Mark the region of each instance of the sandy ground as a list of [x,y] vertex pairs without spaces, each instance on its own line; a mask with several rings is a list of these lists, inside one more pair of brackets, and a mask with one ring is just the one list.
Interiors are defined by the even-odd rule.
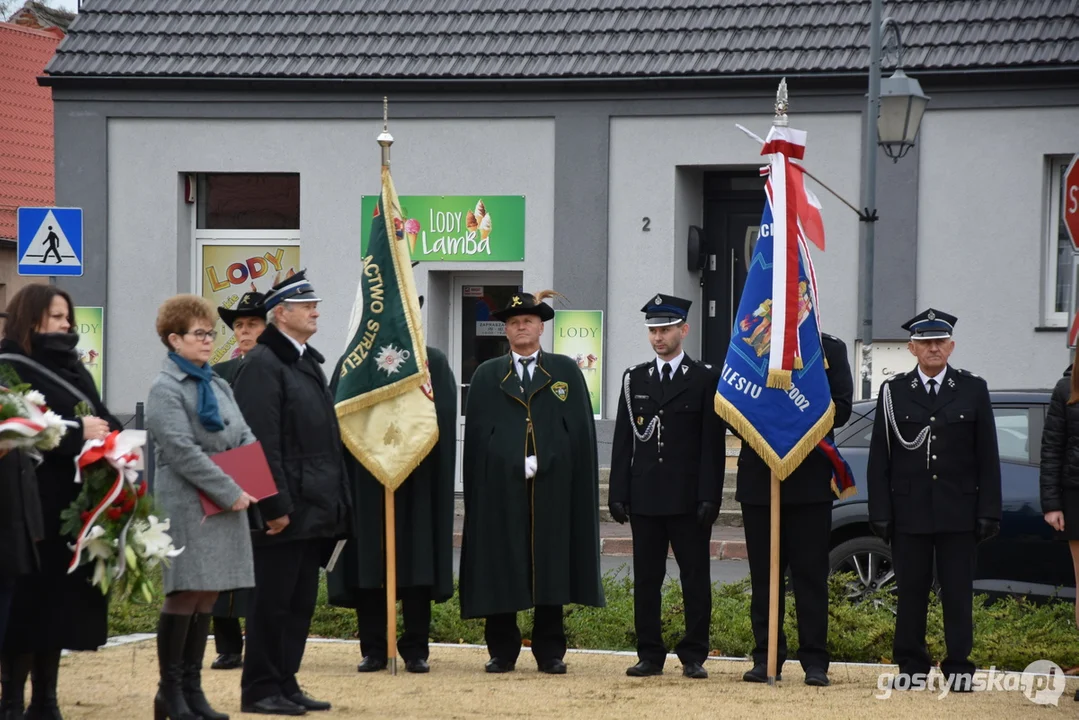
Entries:
[[[831,688],[806,687],[798,664],[786,663],[783,681],[775,687],[743,683],[741,677],[749,663],[712,659],[706,664],[711,676],[706,680],[684,680],[677,659],[669,658],[664,677],[638,679],[625,677],[624,670],[636,660],[623,655],[568,653],[569,673],[563,677],[538,674],[529,651],[524,648],[515,673],[498,676],[483,673],[486,651],[472,648],[434,647],[431,652],[432,673],[423,675],[380,673],[363,675],[354,671],[360,655],[357,643],[309,643],[299,681],[310,695],[333,702],[333,712],[308,714],[318,718],[628,718],[632,717],[727,718],[813,717],[844,718],[889,717],[921,720],[946,714],[957,719],[1077,717],[1079,705],[1072,699],[1079,682],[1071,678],[1058,706],[1033,704],[1021,691],[982,692],[938,698],[938,693],[917,692],[894,693],[890,699],[876,699],[879,674],[893,668],[833,665]],[[72,653],[62,660],[59,695],[66,720],[86,718],[121,720],[152,718],[152,700],[157,683],[156,645],[152,640],[86,653]],[[204,686],[213,704],[220,710],[240,717],[240,671],[204,671]]]

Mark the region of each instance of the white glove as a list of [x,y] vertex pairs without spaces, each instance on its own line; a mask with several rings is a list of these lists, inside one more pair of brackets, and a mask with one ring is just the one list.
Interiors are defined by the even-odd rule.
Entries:
[[535,476],[538,466],[538,462],[536,456],[532,455],[526,457],[524,466],[525,468],[525,475],[526,479],[530,479]]

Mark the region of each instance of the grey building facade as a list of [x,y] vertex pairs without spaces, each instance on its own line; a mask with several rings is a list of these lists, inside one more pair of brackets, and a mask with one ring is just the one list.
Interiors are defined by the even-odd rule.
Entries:
[[[360,270],[361,196],[377,193],[382,97],[389,96],[394,181],[401,195],[446,196],[520,195],[525,198],[524,260],[425,262],[416,267],[429,343],[446,350],[464,386],[474,363],[498,348],[478,341],[464,297],[475,288],[558,289],[575,309],[604,311],[602,439],[611,434],[622,370],[651,356],[638,308],[657,291],[694,299],[688,353],[721,364],[763,201],[759,148],[735,124],[766,134],[778,79],[788,78],[792,126],[808,131],[806,167],[857,206],[862,181],[869,1],[493,0],[366,2],[287,0],[87,0],[42,81],[52,88],[55,110],[57,204],[84,208],[87,249],[84,276],[59,281],[82,305],[105,306],[107,398],[115,411],[130,411],[145,395],[163,350],[152,332],[156,307],[172,293],[204,291],[203,250],[217,243],[294,246],[325,301],[317,345],[331,358],[340,352]],[[1070,360],[1065,344],[1072,253],[1060,229],[1061,170],[1079,146],[1079,0],[980,2],[893,0],[884,7],[903,27],[903,65],[931,98],[916,147],[897,164],[880,155],[874,327],[877,373],[910,368],[900,324],[930,304],[959,316],[954,363],[987,377],[992,387],[1050,387]],[[820,188],[828,249],[814,253],[824,330],[844,338],[854,358],[859,336],[859,218],[837,199]],[[293,228],[209,228],[200,218],[204,178],[238,173],[298,175],[298,220]],[[690,228],[700,228],[703,255],[690,257]]]

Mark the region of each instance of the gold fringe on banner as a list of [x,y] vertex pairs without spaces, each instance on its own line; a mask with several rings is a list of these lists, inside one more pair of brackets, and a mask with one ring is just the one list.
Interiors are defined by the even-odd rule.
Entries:
[[782,480],[786,479],[804,460],[815,448],[833,426],[835,410],[834,402],[830,401],[826,412],[785,457],[779,457],[769,444],[750,422],[725,398],[717,391],[714,397],[714,410],[765,462],[774,473]]
[[790,390],[792,386],[792,372],[788,370],[769,370],[766,384],[768,388],[772,388],[784,390]]
[[833,475],[831,482],[831,489],[838,499],[842,500],[857,494],[857,487],[853,486],[841,492],[840,491]]
[[799,370],[804,368],[802,357],[799,355],[794,358],[794,369]]

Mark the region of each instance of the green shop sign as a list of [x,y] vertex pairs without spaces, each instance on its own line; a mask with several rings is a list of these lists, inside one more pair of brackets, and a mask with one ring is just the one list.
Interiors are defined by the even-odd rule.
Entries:
[[[399,228],[409,243],[411,259],[418,261],[489,262],[524,261],[525,215],[525,196],[399,196],[403,218]],[[370,218],[374,215],[378,195],[362,195],[361,249],[366,254],[370,230]]]

